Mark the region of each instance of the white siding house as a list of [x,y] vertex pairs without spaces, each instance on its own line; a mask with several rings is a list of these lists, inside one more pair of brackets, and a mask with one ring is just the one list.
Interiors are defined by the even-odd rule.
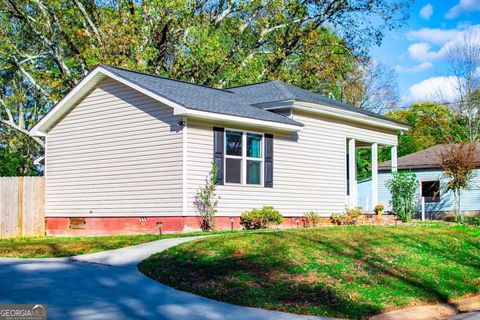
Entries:
[[[277,81],[221,90],[110,67],[100,66],[93,71],[43,118],[31,131],[32,135],[45,137],[47,144],[45,155],[47,229],[56,234],[87,233],[155,232],[159,226],[171,231],[193,228],[198,215],[194,199],[198,189],[203,186],[214,161],[220,165],[218,217],[238,217],[243,211],[271,204],[286,217],[295,217],[311,210],[326,216],[357,204],[357,185],[355,177],[355,147],[371,146],[374,160],[379,145],[392,147],[392,166],[395,170],[397,133],[409,127],[378,115],[357,109]],[[378,188],[371,186],[372,199],[378,198]],[[85,218],[82,226],[72,222],[72,218]]]

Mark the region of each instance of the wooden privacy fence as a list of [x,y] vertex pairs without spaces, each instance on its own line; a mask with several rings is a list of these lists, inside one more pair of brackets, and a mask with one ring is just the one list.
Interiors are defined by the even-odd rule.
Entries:
[[45,219],[44,215],[45,203],[45,197],[44,195],[45,185],[43,177],[2,177],[0,180],[0,238],[24,237],[31,236],[41,236],[45,235]]

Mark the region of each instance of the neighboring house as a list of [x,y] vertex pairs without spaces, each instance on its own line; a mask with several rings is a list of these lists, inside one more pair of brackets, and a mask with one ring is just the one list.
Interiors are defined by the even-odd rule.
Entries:
[[[433,218],[440,217],[454,210],[454,202],[453,193],[445,191],[445,186],[446,180],[440,167],[439,155],[443,153],[446,149],[448,145],[438,145],[431,148],[398,158],[398,170],[407,170],[415,173],[419,182],[419,186],[417,198],[417,212],[421,213],[421,198],[424,197],[425,210],[427,218]],[[480,167],[475,170],[474,178],[469,188],[461,192],[461,210],[467,213],[480,211]],[[385,184],[391,177],[390,161],[380,163],[378,169],[379,173],[378,182],[378,202],[385,205],[390,209],[391,196]],[[368,192],[371,187],[371,180],[369,179],[358,183],[358,204],[361,206],[367,205],[370,201]],[[477,160],[480,164],[480,143],[477,143]]]
[[[198,212],[195,203],[195,195],[206,179],[214,161],[219,167],[217,194],[219,198],[217,225],[221,228],[230,227],[230,217],[236,217],[234,226],[238,228],[238,217],[243,211],[268,205],[274,206],[290,221],[308,211],[315,211],[326,216],[356,205],[357,182],[350,173],[355,171],[355,147],[372,146],[372,156],[376,159],[378,145],[389,146],[396,160],[397,132],[408,130],[408,126],[379,115],[346,105],[279,81],[272,81],[226,89],[218,89],[106,66],[99,66],[88,75],[30,131],[31,136],[45,136],[46,214],[47,228],[50,234],[89,234],[158,232],[157,223],[161,222],[164,231],[180,231],[199,228]],[[377,197],[377,188],[372,188],[372,198]]]

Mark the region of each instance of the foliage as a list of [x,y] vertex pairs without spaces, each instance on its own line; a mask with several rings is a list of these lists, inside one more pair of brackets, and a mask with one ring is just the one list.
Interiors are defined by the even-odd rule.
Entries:
[[260,209],[254,209],[250,211],[246,211],[241,215],[240,220],[240,224],[247,230],[264,229],[269,227],[272,225],[280,225],[283,221],[283,216],[276,210],[271,206],[265,206]]
[[208,238],[174,247],[150,257],[139,265],[139,269],[148,276],[170,286],[214,299],[241,305],[289,312],[347,319],[366,319],[375,314],[414,305],[441,302],[479,292],[480,257],[478,251],[480,244],[480,228],[457,225],[438,224],[397,227],[359,226],[307,229],[296,229],[279,232],[269,232],[227,235]]
[[40,175],[41,173],[38,167],[33,164],[32,158],[37,158],[40,154],[40,148],[27,137],[21,133],[19,134],[12,130],[4,127],[2,132],[2,127],[0,124],[0,177],[5,176],[25,176]]
[[462,222],[467,225],[476,226],[480,226],[480,215],[478,214],[474,215],[470,215],[463,217]]
[[[371,177],[371,165],[372,161],[371,152],[371,147],[361,147],[356,149],[357,174],[357,181],[361,181],[370,177]],[[391,148],[387,147],[379,146],[378,149],[378,162],[380,163],[391,159]]]
[[438,155],[441,168],[446,181],[446,191],[452,191],[454,195],[455,207],[455,216],[460,218],[461,198],[461,191],[468,188],[475,174],[474,170],[479,164],[477,161],[477,154],[476,143],[465,143],[447,146],[445,150]]
[[[411,0],[327,1],[272,0],[260,1],[241,0],[237,1],[197,0],[91,1],[65,0],[8,1],[0,1],[0,122],[25,135],[32,126],[82,78],[97,65],[106,64],[217,87],[231,86],[272,79],[278,79],[346,101],[349,94],[357,95],[347,87],[362,87],[363,78],[356,76],[363,65],[369,65],[368,50],[373,44],[380,44],[385,32],[401,26],[407,19]],[[43,147],[42,139],[34,138],[36,143]]]
[[451,111],[445,106],[431,102],[426,102],[413,104],[407,109],[399,109],[385,113],[391,118],[407,124],[413,127],[408,131],[398,136],[399,141],[398,156],[402,156],[429,148],[436,145],[444,143],[450,143],[454,141],[455,134],[452,127],[453,115]]
[[346,209],[344,212],[340,213],[336,213],[332,214],[331,220],[333,224],[340,225],[355,225],[357,222],[357,218],[363,214],[363,209],[360,207],[356,207],[354,208]]
[[303,214],[303,219],[302,219],[304,227],[308,228],[312,227],[316,227],[320,223],[321,219],[320,215],[316,212],[315,211],[311,211]]
[[217,185],[218,166],[212,161],[211,169],[208,176],[205,181],[205,185],[201,187],[197,192],[195,199],[195,205],[202,219],[201,223],[201,227],[203,231],[211,231],[215,229],[215,216],[217,212],[217,208],[218,200],[215,193]]
[[391,201],[394,213],[398,215],[402,222],[409,222],[413,217],[415,213],[415,202],[416,194],[419,184],[415,174],[412,172],[401,171],[392,173],[392,178],[386,182],[386,186],[390,191],[392,200]]

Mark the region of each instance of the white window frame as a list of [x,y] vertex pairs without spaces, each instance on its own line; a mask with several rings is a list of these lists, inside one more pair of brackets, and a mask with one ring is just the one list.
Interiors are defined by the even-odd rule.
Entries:
[[[252,131],[249,131],[238,129],[225,128],[224,133],[224,162],[225,166],[224,171],[224,177],[225,185],[247,186],[251,186],[264,187],[264,168],[265,162],[264,139],[264,133]],[[242,133],[242,156],[227,155],[227,131],[231,131],[235,132]],[[226,158],[233,159],[237,159],[241,160],[241,182],[237,183],[227,182],[226,178],[227,172]],[[247,134],[249,133],[259,135],[261,136],[261,142],[260,146],[261,158],[247,157]],[[260,162],[260,184],[247,184],[247,161],[249,160]]]

